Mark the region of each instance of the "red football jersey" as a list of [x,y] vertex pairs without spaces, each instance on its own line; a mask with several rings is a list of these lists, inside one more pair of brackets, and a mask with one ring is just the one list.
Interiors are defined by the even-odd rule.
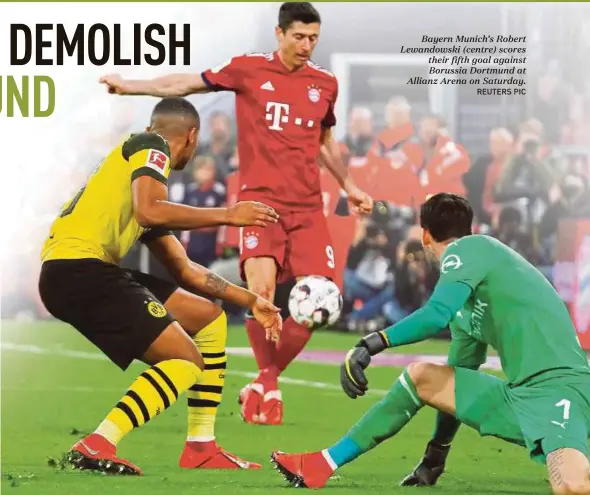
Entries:
[[335,125],[334,108],[338,91],[337,80],[330,72],[310,62],[295,72],[289,71],[283,64],[276,53],[264,54],[249,54],[236,57],[221,65],[202,73],[203,80],[215,91],[232,90],[236,95],[236,114],[237,118],[239,167],[241,182],[240,200],[255,200],[264,202],[279,210],[296,211],[322,208],[320,175],[318,165],[321,130]]

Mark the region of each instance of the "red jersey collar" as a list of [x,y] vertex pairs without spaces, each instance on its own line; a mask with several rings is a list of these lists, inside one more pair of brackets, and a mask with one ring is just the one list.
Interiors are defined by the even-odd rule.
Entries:
[[308,66],[308,62],[307,62],[302,66],[298,69],[294,70],[291,70],[284,64],[279,55],[279,51],[277,49],[273,54],[273,61],[277,67],[279,67],[281,71],[288,74],[292,74],[299,73],[306,69]]

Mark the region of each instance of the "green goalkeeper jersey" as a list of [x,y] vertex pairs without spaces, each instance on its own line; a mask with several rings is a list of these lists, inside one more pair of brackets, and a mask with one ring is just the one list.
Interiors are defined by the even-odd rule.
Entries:
[[590,374],[590,370],[585,354],[581,348],[567,308],[547,279],[534,267],[517,253],[494,238],[481,235],[470,235],[449,244],[441,259],[441,274],[438,284],[461,282],[471,287],[472,292],[466,303],[450,323],[453,339],[449,353],[449,364],[466,366],[482,364],[485,360],[487,345],[491,345],[498,352],[504,372],[510,384],[518,385],[543,371],[564,368]]

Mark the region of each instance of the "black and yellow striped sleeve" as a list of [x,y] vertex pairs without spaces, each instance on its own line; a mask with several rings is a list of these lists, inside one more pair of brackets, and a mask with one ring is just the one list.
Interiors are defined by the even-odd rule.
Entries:
[[162,237],[169,235],[174,235],[174,233],[168,229],[164,227],[155,227],[147,230],[140,236],[139,241],[146,244],[155,240]]
[[123,157],[131,166],[131,182],[142,176],[149,176],[161,182],[166,185],[170,171],[170,150],[168,144],[164,138],[157,133],[149,132],[132,135],[123,145],[122,150]]

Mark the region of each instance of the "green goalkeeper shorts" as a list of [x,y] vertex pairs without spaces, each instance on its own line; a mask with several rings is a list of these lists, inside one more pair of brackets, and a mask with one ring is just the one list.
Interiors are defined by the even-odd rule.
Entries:
[[573,448],[588,456],[588,435],[590,423],[590,376],[570,370],[549,370],[518,386],[511,386],[497,377],[481,372],[455,367],[455,381],[456,419],[475,429],[483,436],[494,436],[527,448],[533,460],[541,463],[545,462],[547,454],[560,448]]

